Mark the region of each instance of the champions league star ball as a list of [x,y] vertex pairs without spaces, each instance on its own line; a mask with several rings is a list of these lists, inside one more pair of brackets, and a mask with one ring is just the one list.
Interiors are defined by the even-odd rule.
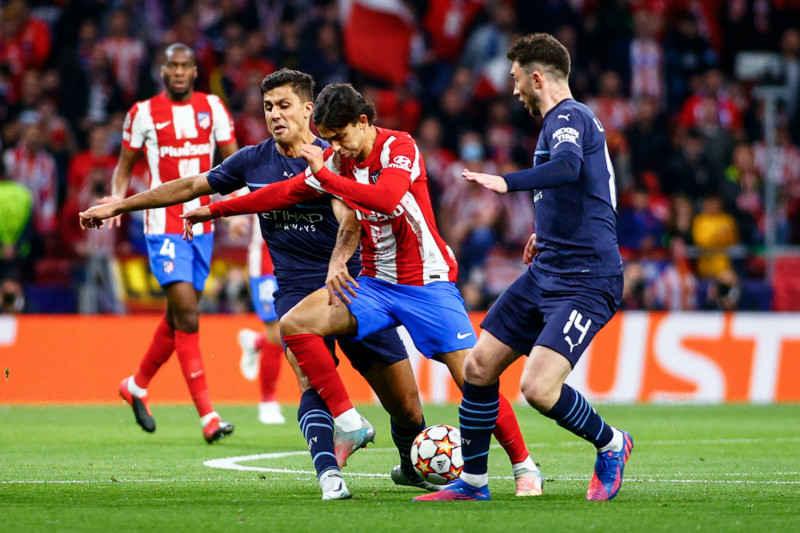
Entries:
[[422,431],[415,439],[411,448],[411,461],[417,473],[432,484],[442,485],[452,482],[460,476],[463,466],[460,430],[447,425],[433,425]]

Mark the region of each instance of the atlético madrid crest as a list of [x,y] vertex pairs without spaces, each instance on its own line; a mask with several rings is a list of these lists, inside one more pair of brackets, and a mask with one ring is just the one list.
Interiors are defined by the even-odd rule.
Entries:
[[210,129],[211,123],[210,112],[206,111],[197,112],[197,121],[199,126],[203,129]]
[[163,263],[165,273],[170,274],[174,271],[174,262],[172,261],[167,261]]

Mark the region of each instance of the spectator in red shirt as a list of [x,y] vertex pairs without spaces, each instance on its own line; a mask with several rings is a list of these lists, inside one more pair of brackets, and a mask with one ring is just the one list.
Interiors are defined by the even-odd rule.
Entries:
[[681,128],[688,129],[700,125],[704,114],[708,98],[714,103],[720,126],[731,132],[737,132],[742,129],[743,123],[740,109],[732,98],[725,92],[725,77],[719,69],[714,68],[709,70],[703,75],[701,89],[688,98],[680,111],[679,122]]
[[0,62],[9,65],[11,73],[11,90],[8,100],[13,103],[20,95],[20,84],[23,73],[29,69],[40,69],[44,64],[50,53],[51,47],[51,37],[50,30],[46,23],[30,16],[27,4],[24,0],[11,0],[2,10],[0,14]]

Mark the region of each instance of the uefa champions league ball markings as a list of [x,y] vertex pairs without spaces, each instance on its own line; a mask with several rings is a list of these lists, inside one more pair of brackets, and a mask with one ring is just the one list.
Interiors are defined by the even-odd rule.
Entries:
[[458,478],[463,468],[463,462],[461,448],[460,430],[449,425],[434,425],[425,429],[415,438],[410,451],[412,464],[419,475],[431,483],[442,485],[452,482]]

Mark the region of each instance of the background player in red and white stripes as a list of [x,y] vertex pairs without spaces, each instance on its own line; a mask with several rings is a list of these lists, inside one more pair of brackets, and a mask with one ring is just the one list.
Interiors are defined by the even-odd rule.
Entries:
[[[155,431],[155,424],[147,404],[147,387],[162,364],[176,351],[183,375],[201,419],[204,438],[210,443],[233,432],[233,426],[219,417],[211,405],[198,338],[198,302],[208,274],[213,243],[213,224],[198,226],[199,239],[190,244],[181,239],[183,225],[179,215],[195,207],[209,204],[206,195],[182,204],[147,210],[144,223],[151,269],[167,294],[167,310],[156,331],[151,344],[135,374],[120,383],[120,394],[132,407],[138,423],[148,432]],[[217,146],[224,159],[238,150],[231,115],[218,97],[194,91],[193,86],[198,74],[194,50],[178,42],[165,49],[161,74],[165,87],[165,92],[134,105],[126,116],[119,162],[114,172],[112,195],[101,202],[108,203],[124,198],[130,183],[133,167],[139,152],[143,151],[150,170],[152,190],[164,183],[206,172],[211,168]],[[119,223],[119,216],[110,220],[110,226]],[[92,227],[91,223],[81,223],[85,227]]]

